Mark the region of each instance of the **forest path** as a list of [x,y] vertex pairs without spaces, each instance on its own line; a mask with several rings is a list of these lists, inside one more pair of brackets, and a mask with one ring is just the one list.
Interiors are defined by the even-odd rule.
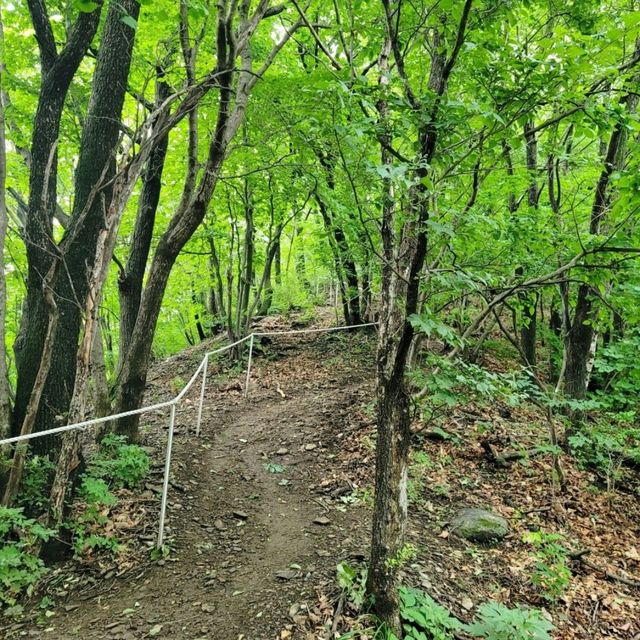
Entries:
[[[369,517],[367,509],[356,505],[343,509],[320,488],[332,474],[332,459],[342,437],[353,427],[352,408],[371,396],[373,369],[370,338],[361,333],[277,337],[254,362],[250,399],[243,399],[240,389],[242,373],[217,392],[213,381],[206,396],[201,439],[194,437],[196,398],[179,411],[172,469],[174,474],[169,500],[167,533],[173,551],[167,560],[151,564],[145,572],[115,581],[108,591],[85,600],[70,599],[64,610],[51,620],[51,630],[33,629],[29,634],[52,638],[87,638],[125,640],[152,637],[163,638],[233,640],[275,639],[298,607],[313,606],[317,601],[316,587],[329,581],[339,560],[364,551],[354,539],[366,539]],[[172,376],[180,367],[179,360],[168,368]],[[158,452],[162,451],[164,433],[158,442]]]

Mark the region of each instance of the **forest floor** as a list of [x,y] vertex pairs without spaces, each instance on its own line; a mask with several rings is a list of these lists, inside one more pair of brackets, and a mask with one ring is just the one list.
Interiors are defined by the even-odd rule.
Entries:
[[[50,575],[42,592],[56,604],[33,608],[25,620],[0,627],[6,638],[30,637],[129,640],[146,638],[231,640],[324,639],[359,624],[335,583],[336,565],[342,561],[361,568],[368,553],[375,436],[373,413],[375,336],[364,333],[335,333],[277,337],[257,349],[249,399],[242,397],[243,372],[221,359],[207,389],[201,438],[194,437],[198,389],[194,389],[178,411],[167,527],[169,554],[162,560],[149,559],[157,524],[158,494],[166,436],[166,414],[153,414],[144,424],[145,444],[155,460],[151,478],[141,495],[123,495],[121,511],[110,514],[115,531],[130,541],[112,563],[99,554],[85,559],[84,566],[62,562]],[[552,488],[550,462],[543,455],[500,468],[489,461],[479,443],[490,428],[492,441],[510,450],[544,441],[544,424],[530,407],[509,408],[495,404],[455,409],[445,420],[447,440],[435,441],[416,435],[416,448],[422,452],[412,470],[409,537],[418,554],[404,569],[404,582],[424,589],[461,619],[469,621],[481,603],[490,600],[544,607],[557,627],[556,638],[640,638],[640,589],[611,577],[640,576],[640,504],[637,493],[601,490],[595,477],[565,462],[570,491],[561,496]],[[589,548],[588,564],[578,559],[571,563],[571,582],[551,607],[529,580],[536,558],[522,533],[538,529],[562,535],[574,551]],[[492,546],[472,544],[451,534],[446,526],[457,509],[468,506],[488,507],[510,519],[511,533],[502,543]],[[149,379],[148,401],[169,398],[192,375],[208,345],[194,347],[156,366]],[[286,328],[275,319],[267,319],[267,328]]]

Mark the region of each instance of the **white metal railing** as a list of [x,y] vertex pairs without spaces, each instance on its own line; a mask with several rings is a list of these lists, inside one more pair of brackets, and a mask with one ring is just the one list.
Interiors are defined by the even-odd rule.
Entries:
[[169,422],[163,479],[160,514],[156,547],[159,549],[163,546],[172,450],[176,410],[177,406],[202,372],[202,378],[196,424],[195,435],[199,436],[200,432],[209,361],[210,356],[222,353],[249,340],[249,352],[244,393],[244,397],[248,398],[254,343],[256,337],[330,332],[375,326],[376,322],[355,325],[312,329],[254,332],[233,343],[206,353],[198,367],[183,389],[172,399],[133,410],[28,434],[0,440],[0,446],[22,442],[40,437],[57,434],[76,429],[84,429],[91,426],[135,415],[139,415],[164,408],[170,408]]

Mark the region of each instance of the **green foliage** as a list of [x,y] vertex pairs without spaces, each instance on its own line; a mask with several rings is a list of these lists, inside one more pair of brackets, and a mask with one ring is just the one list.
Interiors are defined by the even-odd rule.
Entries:
[[127,444],[124,436],[109,434],[102,440],[100,448],[89,464],[86,475],[90,478],[103,479],[113,488],[128,488],[132,489],[138,487],[149,471],[150,463],[149,456],[140,446]]
[[437,603],[428,595],[418,589],[400,588],[401,610],[400,612],[406,640],[448,640],[452,638],[455,631],[462,629],[462,623],[451,615],[448,610]]
[[595,392],[595,397],[602,409],[614,412],[640,410],[639,392],[640,388],[640,359],[636,356],[640,351],[640,329],[634,328],[623,337],[612,341],[600,351],[594,365],[594,378],[600,382],[602,389]]
[[536,610],[525,609],[518,606],[514,608],[509,608],[499,603],[490,602],[482,604],[479,608],[477,618],[473,623],[464,626],[464,630],[474,636],[484,638],[488,640],[551,640],[550,632],[554,629],[553,625]]
[[314,298],[309,289],[301,285],[298,279],[292,276],[282,280],[281,284],[274,286],[272,303],[269,312],[273,314],[281,314],[286,315],[292,312],[298,311],[302,311],[312,317],[313,311]]
[[86,472],[83,476],[79,494],[80,501],[75,505],[74,513],[67,525],[72,532],[74,549],[79,556],[88,550],[97,549],[118,550],[119,543],[116,537],[107,532],[111,508],[117,504],[118,500],[113,490],[125,488],[133,489],[139,486],[149,471],[150,462],[148,454],[139,446],[126,444],[126,438],[109,433],[102,441],[98,451],[89,464]]
[[38,581],[46,571],[44,564],[37,554],[40,543],[47,541],[56,532],[43,526],[35,520],[25,517],[22,508],[9,508],[0,506],[0,586],[0,606],[9,608],[8,614],[21,612],[17,602],[18,598],[24,594],[30,595]]
[[407,543],[400,548],[395,557],[389,558],[386,563],[388,568],[394,569],[401,568],[416,557],[417,553],[417,548],[413,544]]
[[426,490],[427,480],[429,471],[433,468],[434,463],[430,456],[424,451],[415,451],[411,453],[411,461],[409,467],[409,476],[407,486],[407,494],[410,504],[420,506],[424,501],[424,497]]
[[20,490],[15,502],[27,510],[36,509],[41,509],[48,504],[47,491],[53,478],[55,470],[55,464],[46,456],[34,455],[26,462]]
[[571,574],[568,564],[568,551],[560,542],[564,541],[560,534],[548,534],[541,531],[534,531],[525,533],[522,540],[532,545],[536,548],[536,562],[531,577],[531,581],[540,591],[543,598],[551,602],[556,602],[562,595],[570,583]]
[[354,568],[344,560],[337,565],[336,574],[338,584],[346,595],[347,599],[355,610],[360,610],[365,600],[366,592],[367,571],[366,568]]
[[118,547],[118,542],[116,538],[103,533],[105,526],[109,521],[108,515],[111,507],[117,504],[117,498],[110,490],[106,480],[89,476],[84,476],[81,485],[80,496],[84,502],[77,504],[75,513],[67,525],[73,536],[73,545],[76,553],[80,555],[88,550],[101,548],[115,551]]
[[287,468],[283,465],[278,463],[266,463],[265,462],[264,467],[267,472],[276,474],[279,473],[283,473],[286,469]]
[[551,640],[549,633],[555,627],[538,611],[520,607],[510,608],[495,602],[484,603],[479,607],[477,616],[471,624],[463,624],[444,607],[437,603],[428,595],[417,589],[401,587],[399,592],[401,603],[401,617],[405,638],[411,640],[451,640],[462,631],[471,635],[489,640]]
[[448,345],[457,346],[461,344],[460,338],[450,324],[443,322],[434,314],[426,310],[421,314],[415,314],[407,318],[417,332],[425,334],[428,338],[433,339],[438,338]]
[[[438,412],[465,402],[475,401],[484,403],[501,400],[511,405],[518,405],[526,396],[526,391],[523,387],[523,378],[516,375],[495,373],[461,360],[455,360],[429,353],[423,368],[413,370],[410,375],[415,385],[419,388],[425,387],[429,391],[421,401],[422,411],[434,417]],[[435,376],[431,371],[437,371]]]
[[622,476],[622,464],[626,459],[640,465],[640,428],[636,425],[636,411],[627,412],[607,413],[598,416],[596,420],[587,422],[581,425],[579,430],[568,439],[572,452],[582,466],[594,469],[604,476],[607,481],[608,488],[613,489],[616,483]]

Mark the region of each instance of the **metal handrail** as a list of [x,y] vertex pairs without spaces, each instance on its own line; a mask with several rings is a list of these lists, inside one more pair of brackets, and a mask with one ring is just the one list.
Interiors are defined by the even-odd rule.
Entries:
[[120,413],[28,434],[8,438],[0,441],[0,446],[21,442],[37,438],[95,425],[164,408],[170,407],[169,425],[166,450],[158,534],[156,548],[161,548],[163,544],[173,440],[175,421],[176,407],[196,381],[198,377],[202,372],[202,379],[195,433],[198,438],[200,434],[201,422],[208,370],[208,365],[210,356],[227,351],[238,345],[250,340],[249,353],[244,393],[244,397],[248,398],[254,341],[257,337],[316,333],[362,328],[376,325],[378,323],[366,323],[356,325],[331,327],[327,328],[262,332],[254,332],[228,345],[205,353],[203,358],[195,372],[182,390],[172,399],[159,403]]

